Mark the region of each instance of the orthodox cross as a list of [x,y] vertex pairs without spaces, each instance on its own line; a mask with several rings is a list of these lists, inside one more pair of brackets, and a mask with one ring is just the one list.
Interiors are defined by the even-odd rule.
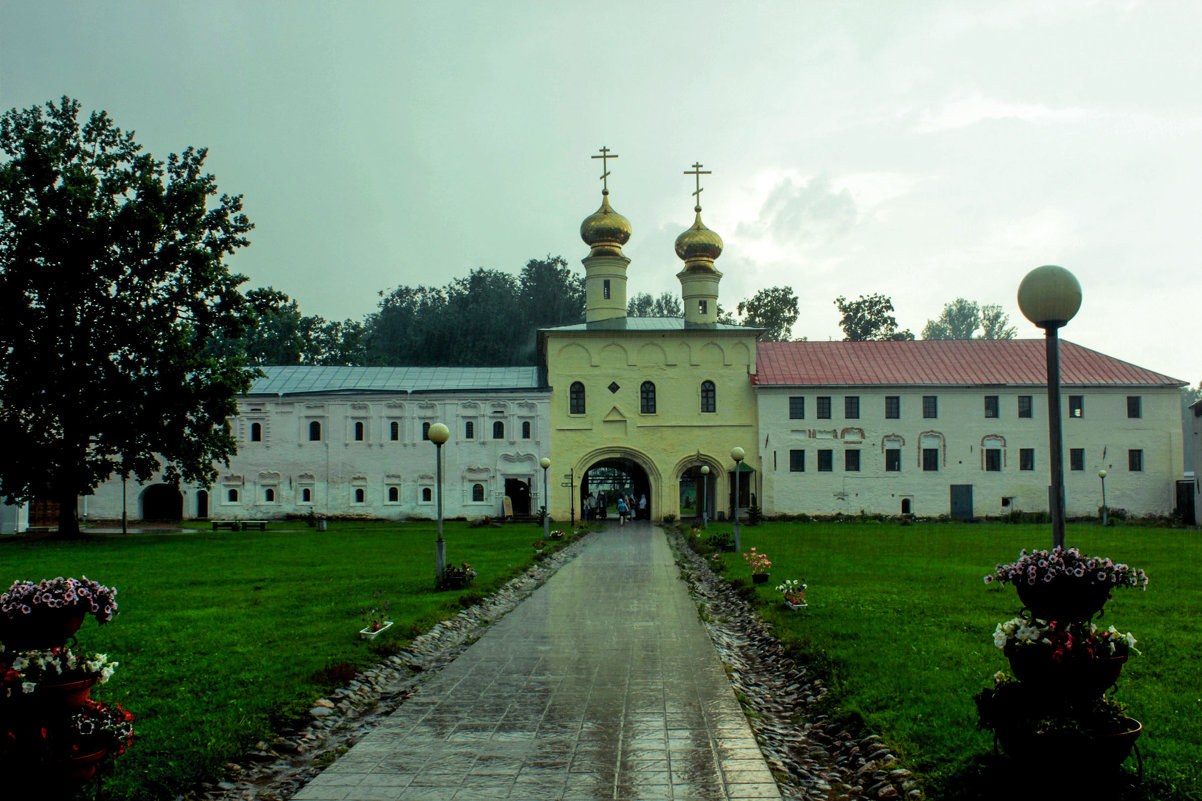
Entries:
[[692,170],[683,172],[686,174],[691,174],[695,175],[696,181],[696,188],[693,194],[696,198],[696,202],[695,211],[701,212],[700,199],[700,193],[703,191],[700,185],[700,175],[704,175],[712,174],[712,171],[705,171],[700,168],[703,166],[700,162],[695,162]]
[[603,172],[601,179],[603,182],[603,194],[608,195],[607,178],[610,173],[607,167],[607,158],[618,158],[618,154],[612,154],[608,147],[604,146],[600,148],[600,155],[592,155],[591,158],[596,159],[602,159],[603,165]]

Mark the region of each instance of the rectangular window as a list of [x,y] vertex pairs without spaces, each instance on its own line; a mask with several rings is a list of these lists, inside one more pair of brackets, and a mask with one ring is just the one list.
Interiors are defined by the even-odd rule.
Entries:
[[845,419],[859,419],[860,414],[859,407],[860,396],[845,396]]
[[885,396],[885,419],[900,419],[900,396]]
[[924,471],[938,471],[939,467],[939,448],[924,448],[922,451],[922,462]]
[[1035,452],[1033,448],[1022,448],[1019,453],[1019,469],[1022,471],[1033,471],[1035,466]]
[[1085,450],[1082,448],[1074,448],[1070,450],[1070,470],[1075,471],[1083,471],[1085,463]]
[[1127,418],[1142,418],[1142,405],[1141,396],[1127,396],[1126,400],[1127,408]]
[[1000,449],[991,448],[985,450],[985,470],[991,472],[1000,472],[1002,468],[1002,454]]
[[789,415],[790,419],[805,419],[805,397],[793,396],[789,398]]
[[937,396],[923,396],[922,406],[923,408],[923,417],[927,419],[937,418]]
[[1020,418],[1033,418],[1032,396],[1026,395],[1018,396],[1017,402],[1018,406],[1016,415]]
[[790,472],[805,472],[805,450],[794,449],[789,451],[790,461]]
[[700,315],[706,315],[708,310],[707,300],[703,299],[698,301],[698,310]]
[[1071,395],[1069,398],[1069,418],[1083,418],[1083,396],[1075,395]]
[[603,299],[607,300],[611,298],[611,283],[610,279],[603,279]]
[[985,418],[999,418],[999,396],[993,395],[995,396],[984,396],[984,414]]
[[856,449],[845,451],[845,472],[860,472],[860,451]]
[[816,417],[819,419],[831,419],[831,397],[827,396],[819,396],[816,400]]
[[1133,449],[1128,451],[1128,459],[1129,471],[1134,472],[1141,472],[1143,469],[1143,453],[1142,449]]
[[901,449],[885,449],[885,470],[888,472],[901,472]]
[[817,451],[818,462],[817,469],[820,472],[833,472],[833,451],[828,449]]

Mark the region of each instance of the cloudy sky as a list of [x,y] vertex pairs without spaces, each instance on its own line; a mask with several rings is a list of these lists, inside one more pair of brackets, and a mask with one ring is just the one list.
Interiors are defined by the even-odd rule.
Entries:
[[103,109],[159,158],[190,145],[209,147],[209,165],[223,191],[243,194],[254,244],[231,262],[254,285],[272,285],[297,299],[306,313],[358,319],[375,310],[379,292],[403,284],[442,284],[479,265],[517,272],[529,258],[561,254],[575,266],[585,254],[578,223],[600,204],[598,147],[613,148],[611,201],[633,224],[629,292],[680,291],[672,240],[691,223],[693,179],[682,172],[698,159],[705,165],[704,220],[725,239],[721,294],[728,309],[764,286],[789,285],[802,299],[795,336],[841,339],[833,298],[880,292],[893,298],[900,324],[917,332],[955,296],[1004,305],[1023,338],[1042,335],[1017,310],[1015,291],[1025,272],[1044,263],[1062,264],[1079,276],[1085,302],[1064,338],[1195,384],[1202,378],[1197,316],[1202,298],[1202,224],[1198,223],[1202,161],[1202,3],[1021,0],[1001,2],[564,2],[79,2],[0,0],[0,108],[28,107],[67,93],[89,109]]

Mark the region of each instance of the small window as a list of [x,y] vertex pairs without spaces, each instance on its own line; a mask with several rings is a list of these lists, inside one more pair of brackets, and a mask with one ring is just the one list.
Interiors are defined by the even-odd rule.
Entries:
[[644,414],[656,414],[656,389],[654,383],[647,381],[641,384],[640,391],[640,411]]
[[257,422],[251,424],[251,441],[256,442],[262,441],[262,424]]
[[885,470],[888,472],[901,472],[901,450],[896,448],[885,449]]
[[1002,453],[1001,449],[993,448],[985,449],[985,470],[989,472],[1000,472],[1002,468]]
[[611,298],[611,279],[603,279],[603,299],[607,300]]
[[922,451],[922,461],[923,471],[930,472],[939,470],[939,448],[924,448]]
[[422,502],[432,502],[433,498],[433,492],[431,488],[427,487],[422,489]]
[[1083,418],[1083,396],[1073,395],[1069,397],[1069,414],[1070,418]]
[[1020,471],[1033,471],[1035,467],[1035,452],[1033,448],[1022,448],[1019,453],[1019,467]]
[[789,419],[805,419],[805,398],[798,396],[791,396],[789,399]]
[[794,449],[789,451],[790,463],[790,472],[805,472],[805,450],[801,449]]
[[493,421],[492,434],[492,438],[495,440],[503,440],[505,437],[505,428],[504,421]]
[[1083,471],[1085,463],[1085,450],[1082,448],[1072,448],[1070,451],[1070,470],[1075,471]]
[[356,488],[354,491],[354,502],[357,504],[361,504],[365,502],[365,490],[361,488]]
[[1142,418],[1142,403],[1141,396],[1127,396],[1126,400],[1127,410],[1127,418]]
[[912,499],[908,498],[903,498],[901,502],[901,513],[904,515],[908,515],[912,513]]
[[569,392],[569,414],[585,414],[586,408],[586,401],[585,388],[582,382],[577,381],[571,384]]
[[464,431],[465,439],[470,440],[474,439],[474,422],[469,420],[465,422]]
[[399,488],[395,486],[390,486],[388,489],[388,503],[398,503],[400,499]]
[[708,380],[701,383],[701,413],[716,413],[716,390],[714,382]]
[[356,422],[354,428],[354,437],[355,441],[363,441],[365,438],[365,426],[363,422]]
[[265,503],[275,503],[275,488],[266,488],[264,492],[264,499]]
[[706,299],[702,299],[698,301],[698,310],[700,315],[706,315],[708,311],[708,303]]
[[309,425],[309,441],[321,441],[321,423],[318,421],[311,421]]
[[307,504],[312,503],[312,488],[302,488],[301,493],[301,502]]
[[816,400],[816,419],[831,419],[831,397],[827,396],[819,396]]
[[933,419],[938,417],[937,404],[937,396],[929,395],[922,398],[923,417],[927,419]]
[[477,483],[472,486],[472,501],[477,503],[485,501],[485,492],[483,484]]
[[845,451],[845,472],[860,472],[860,450],[855,449]]
[[422,422],[422,440],[427,441],[429,440],[429,431],[431,427],[431,422]]
[[820,472],[833,472],[833,451],[828,449],[817,450],[817,470]]
[[845,419],[859,419],[860,413],[859,408],[860,396],[845,396]]
[[900,396],[885,396],[885,419],[900,419]]
[[532,429],[530,421],[522,421],[522,439],[527,440],[531,438]]
[[1143,469],[1143,453],[1142,449],[1133,449],[1128,451],[1128,466],[1130,472],[1141,472]]
[[985,418],[999,418],[999,397],[994,395],[984,397],[984,414]]
[[1028,395],[1020,395],[1017,400],[1017,416],[1020,418],[1033,418],[1032,396]]
[[227,501],[230,503],[237,503],[239,499],[239,493],[237,489],[229,489],[227,493]]
[[390,441],[398,441],[400,438],[400,424],[396,421],[390,422]]

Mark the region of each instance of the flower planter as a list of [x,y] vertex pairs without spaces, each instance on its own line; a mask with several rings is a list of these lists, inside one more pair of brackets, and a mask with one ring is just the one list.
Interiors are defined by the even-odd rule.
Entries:
[[372,639],[386,631],[393,625],[393,621],[386,621],[377,629],[365,628],[360,630],[361,637],[368,640]]
[[63,607],[56,609],[38,607],[29,613],[12,618],[0,617],[0,642],[10,651],[45,650],[61,646],[80,629],[87,612],[79,607]]
[[1115,685],[1127,660],[1127,655],[1092,659],[1070,658],[1057,662],[1052,657],[1050,647],[1022,646],[1006,648],[1005,652],[1009,660],[1013,674],[1018,680],[1042,691],[1053,691],[1081,698],[1088,698],[1100,696]]
[[106,749],[101,750],[88,754],[69,757],[65,766],[66,773],[71,780],[78,782],[82,782],[92,778],[96,771],[100,761],[108,754]]
[[786,606],[793,610],[799,610],[807,608],[808,604],[805,602],[797,603],[793,603],[785,601]]
[[1055,771],[1061,771],[1064,765],[1071,764],[1082,770],[1113,770],[1129,757],[1142,730],[1142,723],[1132,718],[1125,718],[1125,729],[1107,733],[1076,731],[1041,732],[1011,727],[998,728],[998,739],[1004,751],[1014,759],[1039,763],[1047,759],[1049,755],[1055,755]]
[[1098,584],[1085,579],[1067,578],[1063,576],[1058,576],[1049,582],[1039,582],[1033,585],[1022,582],[1015,584],[1021,603],[1038,619],[1066,622],[1088,620],[1100,611],[1110,596],[1111,585],[1107,584]]
[[770,578],[769,574],[752,574],[752,580],[754,584],[763,584],[767,582]]
[[53,712],[68,712],[79,708],[89,696],[90,690],[98,681],[98,676],[91,676],[83,679],[58,683],[42,683],[33,695],[34,702],[45,710]]

